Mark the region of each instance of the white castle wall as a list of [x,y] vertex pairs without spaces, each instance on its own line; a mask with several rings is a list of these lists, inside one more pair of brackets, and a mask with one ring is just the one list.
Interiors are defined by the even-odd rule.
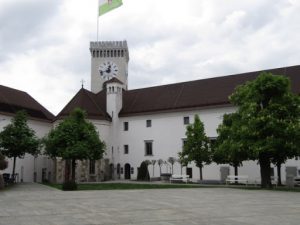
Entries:
[[[42,155],[35,157],[27,153],[22,159],[18,158],[16,161],[16,166],[15,171],[19,176],[19,181],[28,182],[34,182],[34,173],[36,173],[36,182],[42,182],[42,169],[45,167],[46,179],[52,178],[53,174],[53,164],[51,159],[46,156]],[[37,137],[40,138],[44,137],[50,130],[52,126],[50,123],[33,120],[28,120],[28,126],[35,131]],[[11,123],[12,117],[3,115],[0,115],[0,131],[2,131],[5,126]],[[9,165],[7,169],[0,173],[12,173],[13,163],[13,159],[8,159]]]

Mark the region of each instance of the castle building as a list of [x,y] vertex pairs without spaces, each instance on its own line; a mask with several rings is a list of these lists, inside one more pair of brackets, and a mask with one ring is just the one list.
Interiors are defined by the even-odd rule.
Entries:
[[[30,114],[29,125],[34,128],[40,138],[44,135],[56,124],[68,116],[73,109],[79,107],[86,111],[87,117],[95,126],[99,132],[100,138],[106,142],[106,151],[102,160],[95,161],[89,160],[78,162],[77,171],[77,181],[84,182],[100,181],[112,179],[136,179],[139,166],[143,160],[156,161],[154,165],[149,166],[150,177],[158,177],[161,173],[171,173],[171,165],[167,162],[169,157],[178,158],[178,154],[182,149],[185,139],[186,125],[193,123],[194,115],[198,114],[205,126],[206,135],[212,139],[217,137],[216,129],[221,122],[224,114],[233,112],[237,109],[229,103],[228,98],[237,86],[254,79],[259,75],[261,71],[252,72],[227,76],[172,84],[131,90],[128,89],[128,71],[129,53],[126,41],[116,42],[90,42],[91,64],[91,90],[87,90],[82,87],[62,110],[59,114],[55,117],[33,99],[26,93],[0,86],[0,131],[18,109],[26,109]],[[64,162],[58,158],[55,162],[45,156],[34,157],[28,156],[19,160],[17,170],[21,180],[29,182],[45,179],[53,181],[62,182],[64,166]],[[300,66],[293,66],[266,70],[272,73],[286,76],[291,79],[293,93],[300,94]],[[204,179],[213,180],[220,180],[225,170],[232,174],[234,170],[227,165],[217,165],[213,163],[204,167],[203,171]],[[182,173],[187,174],[194,180],[199,180],[199,169],[192,163],[182,168],[180,164],[176,162],[173,168],[173,173],[178,174]],[[244,162],[239,174],[247,174],[252,181],[260,177],[258,162]],[[285,181],[285,166],[300,168],[300,162],[294,159],[286,162],[282,169],[282,176]],[[165,163],[159,167],[157,160],[162,159]]]

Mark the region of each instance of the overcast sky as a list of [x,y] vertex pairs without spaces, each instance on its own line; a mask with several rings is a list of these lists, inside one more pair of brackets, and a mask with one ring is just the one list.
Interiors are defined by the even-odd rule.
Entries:
[[[232,74],[300,64],[300,0],[184,0],[123,0],[123,6],[108,13],[99,18],[100,40],[128,40],[130,59],[129,66],[129,89],[141,88],[151,86]],[[98,0],[0,0],[0,84],[22,90],[27,92],[54,114],[58,113],[80,89],[82,78],[86,81],[85,88],[90,90],[90,65],[89,42],[96,40],[97,22],[97,8]]]

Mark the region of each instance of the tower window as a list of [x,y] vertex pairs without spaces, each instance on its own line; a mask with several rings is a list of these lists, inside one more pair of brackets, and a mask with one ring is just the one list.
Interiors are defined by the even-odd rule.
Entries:
[[98,50],[96,54],[97,56],[98,58],[99,56],[99,52]]
[[118,57],[120,57],[120,50],[118,50]]
[[111,56],[110,55],[110,51],[107,51],[107,57]]
[[100,57],[102,57],[102,51],[100,51]]
[[95,57],[95,51],[93,51],[92,55],[93,53],[93,57]]
[[114,50],[114,57],[116,57],[116,50]]
[[124,122],[124,131],[128,131],[129,130],[129,126],[128,122]]
[[125,56],[124,55],[124,51],[122,49],[121,53],[121,57]]

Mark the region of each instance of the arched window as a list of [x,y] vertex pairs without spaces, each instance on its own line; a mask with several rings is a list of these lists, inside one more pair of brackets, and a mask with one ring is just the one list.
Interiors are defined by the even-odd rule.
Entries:
[[111,56],[110,55],[110,51],[107,51],[107,57]]
[[95,51],[92,52],[93,57],[95,57]]
[[118,57],[120,57],[120,50],[118,50]]
[[121,53],[121,57],[125,56],[124,55],[124,51],[122,49]]
[[114,87],[112,87],[112,92],[114,92]]
[[100,52],[100,57],[102,57],[102,49]]
[[114,57],[116,57],[116,50],[114,50]]

